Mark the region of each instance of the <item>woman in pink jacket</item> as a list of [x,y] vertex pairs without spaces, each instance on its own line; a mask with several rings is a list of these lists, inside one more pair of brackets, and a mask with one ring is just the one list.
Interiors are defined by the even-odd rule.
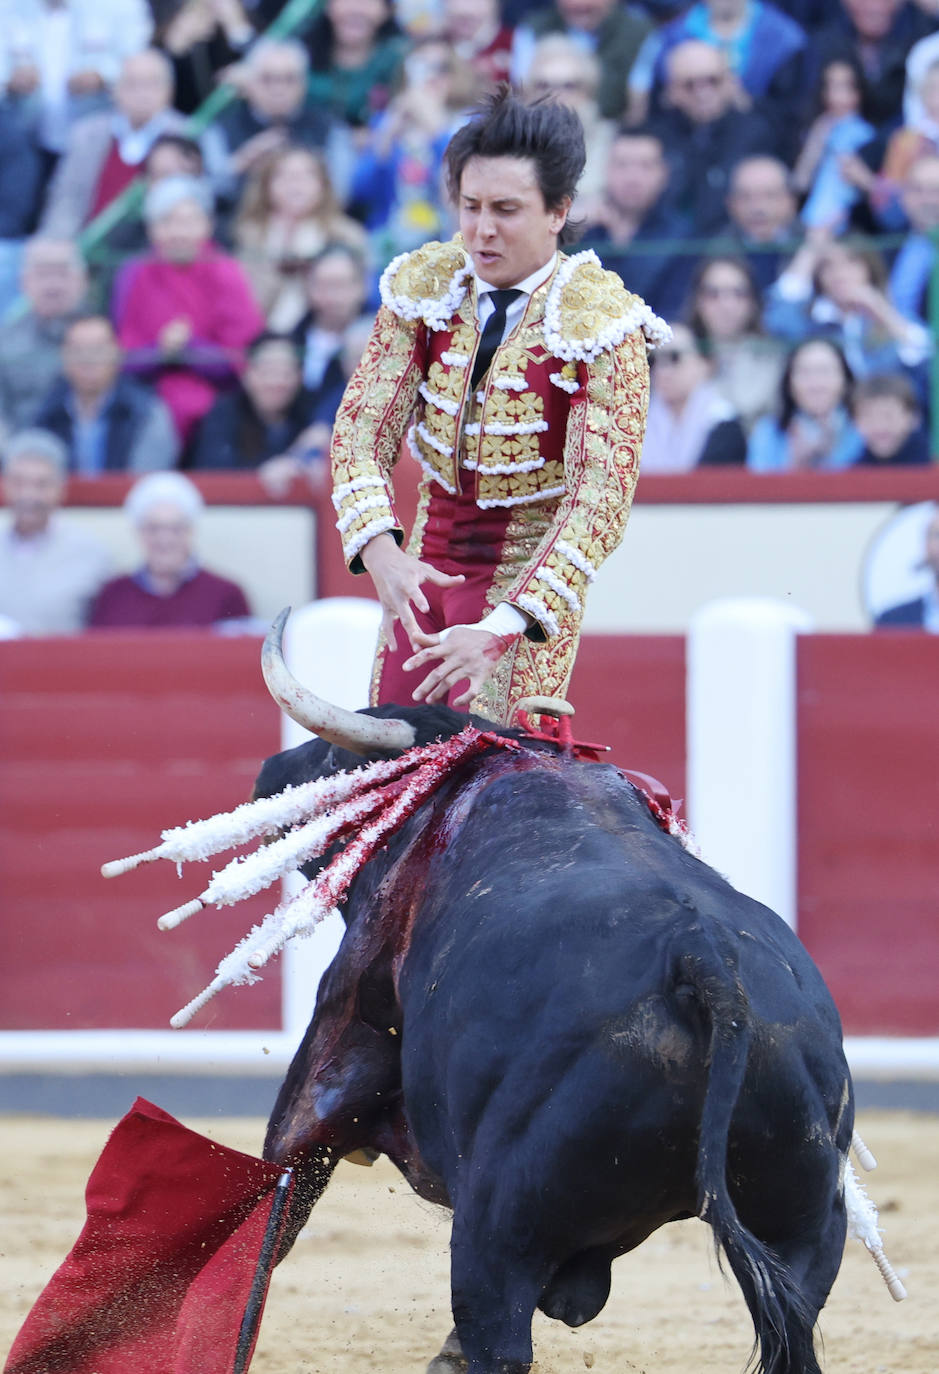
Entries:
[[223,387],[232,382],[241,368],[244,347],[264,329],[264,318],[241,265],[212,242],[211,195],[205,184],[194,178],[174,177],[159,182],[149,190],[143,207],[153,253],[127,266],[115,288],[114,315],[128,370],[150,378],[169,409],[184,444]]

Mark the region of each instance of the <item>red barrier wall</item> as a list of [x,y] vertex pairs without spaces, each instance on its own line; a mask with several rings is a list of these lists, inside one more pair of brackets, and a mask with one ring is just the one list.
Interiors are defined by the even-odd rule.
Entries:
[[[257,639],[220,639],[194,632],[0,643],[0,891],[3,959],[0,965],[0,1025],[4,1028],[165,1027],[169,1016],[208,981],[218,960],[269,907],[269,895],[221,912],[207,911],[173,932],[158,933],[155,918],[203,888],[213,865],[187,866],[183,883],[165,862],[107,882],[98,876],[100,862],[151,847],[161,829],[235,805],[247,796],[260,759],[278,748],[278,718],[259,677]],[[900,634],[871,636],[807,636],[799,642],[799,931],[831,986],[850,1034],[939,1034],[939,939],[935,936],[939,894],[939,748],[939,637]],[[577,738],[613,745],[612,761],[657,775],[677,798],[684,793],[684,640],[678,636],[589,637],[582,646],[571,690]],[[231,990],[208,1006],[196,1023],[221,1028],[267,1028],[279,1025],[279,981],[274,968],[259,986]]]
[[[170,1016],[210,981],[218,961],[269,908],[267,893],[231,909],[206,911],[173,932],[157,932],[157,917],[201,891],[217,864],[187,865],[181,882],[173,866],[161,861],[109,882],[99,876],[101,862],[151,848],[162,830],[246,801],[260,760],[279,748],[279,717],[258,672],[259,640],[153,632],[0,643],[0,895],[3,953],[0,975],[0,1024],[4,1028],[166,1028]],[[233,990],[209,1005],[197,1024],[228,1028],[266,1028],[280,1025],[280,979],[273,970],[259,986]]]
[[939,1034],[939,679],[939,637],[901,632],[864,636],[811,635],[800,638],[798,652],[799,864],[799,934],[820,966],[840,1008],[848,1034]]

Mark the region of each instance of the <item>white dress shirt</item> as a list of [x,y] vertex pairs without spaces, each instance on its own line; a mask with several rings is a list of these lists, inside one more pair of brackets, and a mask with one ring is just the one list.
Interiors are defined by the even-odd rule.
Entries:
[[[510,304],[506,312],[506,325],[504,329],[502,339],[507,338],[521,320],[527,307],[530,295],[549,278],[556,266],[557,254],[553,254],[549,262],[522,280],[513,284],[512,288],[523,293]],[[488,293],[498,289],[474,273],[477,296],[477,318],[482,329],[496,307]]]

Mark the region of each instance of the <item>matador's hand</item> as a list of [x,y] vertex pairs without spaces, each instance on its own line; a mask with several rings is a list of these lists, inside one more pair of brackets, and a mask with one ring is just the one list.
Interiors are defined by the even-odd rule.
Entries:
[[464,581],[463,575],[448,575],[400,549],[391,534],[382,534],[371,540],[361,552],[362,561],[371,576],[383,610],[382,625],[387,643],[393,643],[394,621],[399,620],[413,650],[436,643],[438,636],[421,631],[414,614],[414,609],[426,613],[430,607],[420,584],[427,581],[442,587],[456,586]]
[[405,671],[417,670],[436,662],[435,666],[412,692],[413,699],[431,704],[445,700],[453,687],[462,680],[468,679],[468,686],[452,704],[458,709],[465,708],[479,692],[494,666],[505,651],[507,642],[505,638],[482,629],[459,625],[445,635],[428,637],[432,642],[403,663]]

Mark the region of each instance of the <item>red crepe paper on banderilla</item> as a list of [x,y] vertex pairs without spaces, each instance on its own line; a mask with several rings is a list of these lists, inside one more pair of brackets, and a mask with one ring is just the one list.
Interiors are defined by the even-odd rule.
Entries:
[[293,1179],[277,1166],[220,1145],[192,1131],[140,1097],[112,1133],[90,1177],[86,1191],[87,1220],[77,1242],[34,1305],[9,1354],[3,1374],[223,1374],[244,1374],[253,1352],[271,1268]]

